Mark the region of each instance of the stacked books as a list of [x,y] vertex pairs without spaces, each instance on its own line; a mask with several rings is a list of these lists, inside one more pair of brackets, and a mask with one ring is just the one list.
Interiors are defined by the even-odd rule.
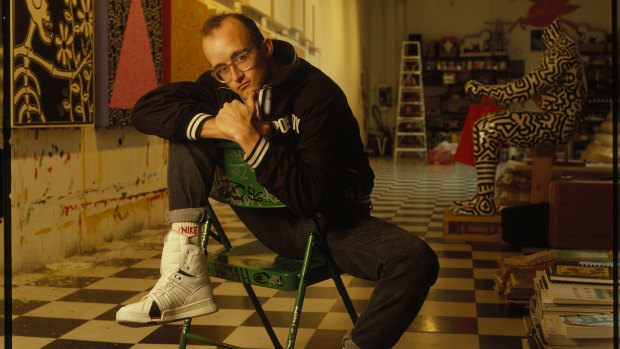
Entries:
[[612,266],[604,264],[596,264],[596,262],[583,262],[573,263],[559,262],[551,265],[546,271],[546,273],[550,281],[559,283],[564,282],[573,283],[600,284],[613,285],[612,270]]
[[606,251],[564,251],[551,250],[550,255],[555,261],[543,270],[537,270],[533,281],[535,293],[530,300],[530,313],[524,319],[528,335],[527,342],[530,348],[547,348],[553,349],[577,347],[584,348],[611,348],[613,344],[613,280],[610,253]]
[[497,261],[499,265],[500,269],[495,275],[494,282],[494,288],[500,298],[506,302],[509,306],[517,308],[522,307],[528,307],[531,296],[535,293],[533,280],[537,270],[545,270],[553,261],[550,256],[549,250],[544,250],[533,254],[522,256],[509,257]]

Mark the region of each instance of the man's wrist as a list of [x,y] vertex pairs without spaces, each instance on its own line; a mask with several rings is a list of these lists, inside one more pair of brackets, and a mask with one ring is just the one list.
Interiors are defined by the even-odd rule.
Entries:
[[219,129],[215,123],[215,118],[213,117],[205,121],[202,125],[200,133],[200,139],[217,139],[234,140],[226,135]]
[[246,154],[249,154],[254,148],[260,139],[260,136],[256,131],[252,130],[254,132],[250,132],[237,136],[239,137],[235,137],[234,141],[243,149]]

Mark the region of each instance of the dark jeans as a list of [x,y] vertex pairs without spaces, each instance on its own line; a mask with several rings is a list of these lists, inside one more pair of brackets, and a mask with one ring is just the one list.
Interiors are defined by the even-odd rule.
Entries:
[[[439,266],[436,254],[425,242],[413,234],[385,221],[369,216],[345,223],[339,222],[325,223],[327,244],[337,266],[344,272],[359,278],[376,281],[376,285],[366,308],[362,313],[352,331],[353,341],[361,348],[379,349],[393,347],[415,318],[424,302],[429,289],[435,282],[438,274]],[[168,175],[170,210],[204,207],[211,187],[213,163],[215,151],[210,140],[191,143],[180,143],[170,142]],[[240,219],[259,240],[274,251],[285,256],[302,259],[309,228],[306,218],[296,216],[286,209],[251,209],[232,207]]]

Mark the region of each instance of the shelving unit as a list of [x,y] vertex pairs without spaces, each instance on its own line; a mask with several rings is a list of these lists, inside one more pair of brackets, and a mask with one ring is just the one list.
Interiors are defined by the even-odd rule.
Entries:
[[444,141],[451,143],[457,143],[465,121],[469,107],[472,102],[465,94],[464,85],[468,80],[473,79],[485,84],[500,84],[510,80],[510,62],[508,56],[504,55],[456,56],[440,56],[436,55],[431,57],[424,57],[424,73],[426,104],[427,148],[431,149]]
[[420,42],[414,41],[404,41],[402,45],[402,58],[400,70],[398,96],[397,112],[395,126],[395,139],[393,156],[395,161],[399,158],[399,154],[409,152],[418,154],[426,160],[427,150],[424,94],[422,72],[423,67],[422,62]]
[[611,110],[612,94],[611,88],[612,84],[611,77],[611,51],[607,45],[601,44],[580,44],[580,51],[583,61],[586,78],[588,86],[588,92],[582,118],[579,123],[578,128],[574,137],[571,158],[579,158],[581,154],[594,139],[594,137],[599,131],[600,124],[604,121]]

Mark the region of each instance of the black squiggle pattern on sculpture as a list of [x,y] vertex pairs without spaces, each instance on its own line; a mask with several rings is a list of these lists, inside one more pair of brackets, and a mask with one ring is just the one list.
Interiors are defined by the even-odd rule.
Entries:
[[469,81],[465,87],[467,93],[475,96],[486,95],[497,101],[508,103],[521,103],[534,96],[540,96],[539,111],[513,111],[505,110],[483,116],[475,123],[473,128],[474,150],[478,183],[476,193],[472,199],[450,203],[453,213],[463,215],[493,215],[496,211],[494,200],[494,187],[495,173],[499,156],[499,147],[502,143],[519,147],[529,147],[544,143],[561,144],[569,142],[574,133],[578,118],[582,112],[586,89],[584,73],[578,49],[575,43],[562,32],[559,20],[557,19],[544,30],[543,37],[547,49],[543,54],[538,66],[520,79],[501,85],[483,85],[476,81]]

